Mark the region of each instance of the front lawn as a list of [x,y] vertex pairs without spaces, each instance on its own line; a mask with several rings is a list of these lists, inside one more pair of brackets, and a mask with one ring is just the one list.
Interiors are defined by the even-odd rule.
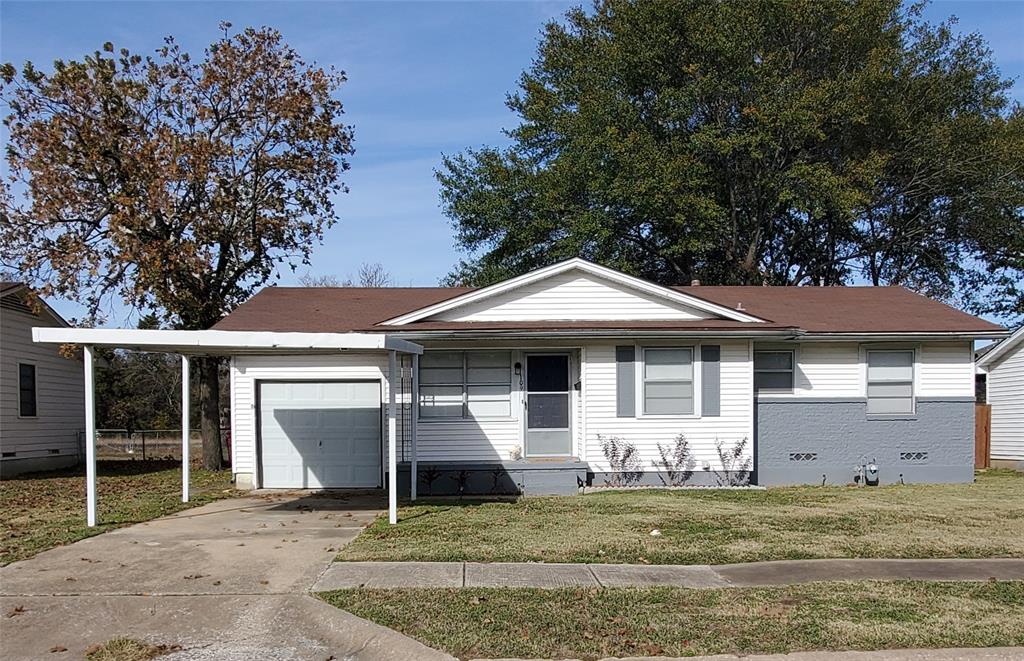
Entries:
[[1024,582],[952,583],[921,582],[823,583],[774,588],[741,588],[697,590],[678,588],[636,589],[472,589],[346,590],[320,594],[327,602],[462,658],[596,658],[611,656],[783,653],[804,650],[824,650],[1012,646],[1024,645]]
[[871,487],[801,487],[760,490],[606,491],[581,496],[524,498],[516,502],[437,502],[400,508],[398,526],[389,526],[386,517],[379,519],[339,554],[338,560],[439,561],[521,561],[680,564],[715,564],[781,559],[850,558],[1024,557],[1024,473],[1009,471],[980,472],[974,484]]
[[191,470],[191,499],[189,503],[181,503],[181,477],[180,462],[150,461],[102,461],[97,463],[98,514],[99,524],[93,528],[86,527],[84,467],[44,473],[30,474],[0,481],[0,565],[27,558],[41,551],[134,523],[144,521],[237,494],[230,485],[230,471],[211,472],[195,469]]

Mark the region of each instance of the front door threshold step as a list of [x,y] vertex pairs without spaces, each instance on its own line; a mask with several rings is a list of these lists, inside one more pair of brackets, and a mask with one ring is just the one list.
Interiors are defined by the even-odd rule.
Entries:
[[831,560],[826,559],[759,562],[727,565],[639,565],[605,564],[424,562],[335,562],[312,587],[314,592],[356,588],[475,588],[479,587],[536,588],[591,587],[598,588],[651,587],[717,588],[783,585],[821,581],[892,580],[975,581],[998,580],[1024,580],[1024,559],[935,559],[917,560],[861,559]]

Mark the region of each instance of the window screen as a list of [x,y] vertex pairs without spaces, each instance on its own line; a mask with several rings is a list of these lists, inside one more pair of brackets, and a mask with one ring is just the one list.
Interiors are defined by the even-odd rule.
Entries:
[[511,354],[507,351],[427,351],[420,357],[420,418],[433,418],[508,417],[511,413],[510,393],[511,387]]
[[867,404],[867,413],[872,414],[909,414],[914,412],[913,376],[914,352],[909,350],[876,351],[868,351]]
[[651,415],[693,414],[694,409],[693,378],[693,350],[689,348],[649,348],[644,350],[643,387],[644,413]]
[[794,353],[790,351],[755,351],[754,358],[754,380],[755,390],[759,392],[792,392],[794,384]]
[[19,364],[19,415],[26,417],[35,417],[37,413],[36,384],[36,369],[35,365],[27,364]]

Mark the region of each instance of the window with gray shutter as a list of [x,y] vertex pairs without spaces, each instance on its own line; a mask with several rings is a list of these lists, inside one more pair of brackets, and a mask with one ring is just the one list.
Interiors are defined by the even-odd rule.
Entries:
[[693,348],[644,348],[643,385],[643,411],[645,415],[688,415],[694,412]]

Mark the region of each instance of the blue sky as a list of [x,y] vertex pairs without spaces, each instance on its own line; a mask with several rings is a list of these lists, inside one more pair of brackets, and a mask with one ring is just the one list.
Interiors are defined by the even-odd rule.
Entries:
[[[352,191],[337,201],[341,222],[331,229],[314,254],[310,272],[343,276],[355,272],[361,261],[381,261],[400,285],[434,285],[458,260],[449,223],[440,211],[434,171],[443,153],[455,153],[469,147],[506,143],[500,129],[513,126],[516,118],[503,106],[506,93],[515,89],[518,74],[531,63],[543,24],[576,3],[562,2],[16,2],[0,2],[0,60],[17,64],[29,59],[43,67],[56,58],[79,58],[109,40],[138,52],[152,51],[168,33],[194,53],[218,37],[217,24],[224,19],[237,26],[274,25],[305,58],[346,70],[349,80],[339,92],[356,135],[356,151],[345,179]],[[926,16],[934,22],[955,13],[961,30],[981,32],[987,40],[1004,76],[1016,78],[1014,98],[1024,99],[1024,44],[1019,35],[1024,25],[1024,2],[949,1],[929,5]],[[57,309],[71,317],[78,314],[77,305],[54,300]],[[114,323],[129,321],[121,310],[109,320]],[[281,283],[292,284],[298,275],[283,273]]]

